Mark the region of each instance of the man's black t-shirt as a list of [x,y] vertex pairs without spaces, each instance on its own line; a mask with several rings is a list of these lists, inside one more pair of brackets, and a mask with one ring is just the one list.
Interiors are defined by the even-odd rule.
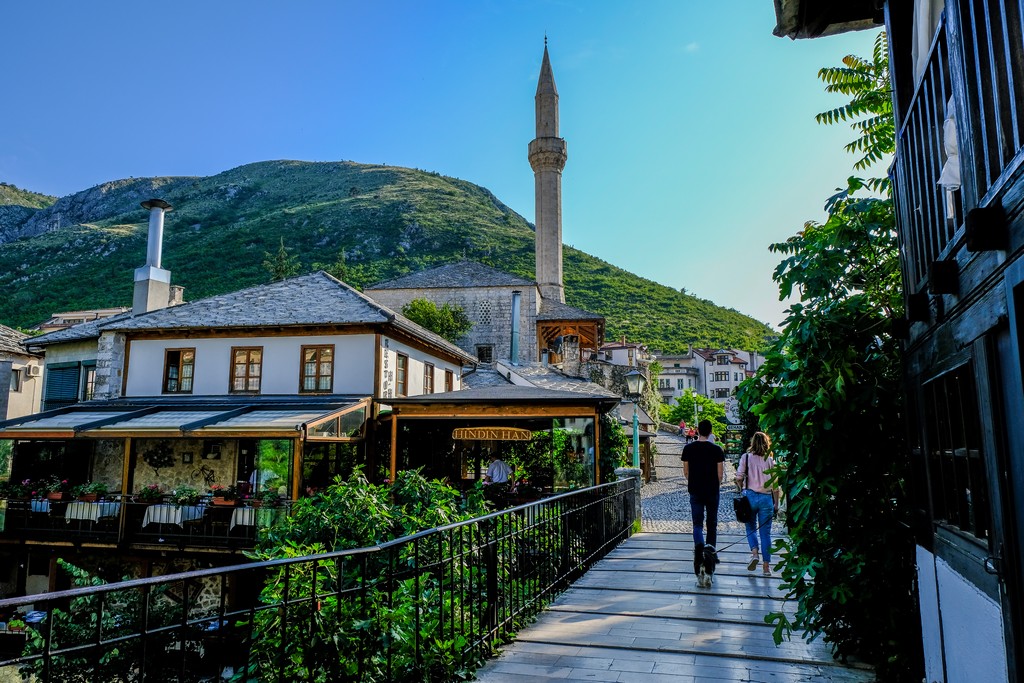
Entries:
[[718,475],[717,464],[724,462],[724,451],[715,444],[705,441],[697,441],[686,445],[682,452],[681,460],[689,463],[688,492],[700,496],[710,496],[718,493],[720,486],[720,481]]

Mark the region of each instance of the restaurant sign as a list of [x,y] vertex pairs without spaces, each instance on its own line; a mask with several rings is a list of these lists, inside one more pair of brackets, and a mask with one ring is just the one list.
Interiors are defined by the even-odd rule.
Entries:
[[528,441],[532,438],[533,434],[529,429],[503,427],[475,427],[471,428],[458,428],[453,431],[452,438],[455,440],[483,440],[506,441]]

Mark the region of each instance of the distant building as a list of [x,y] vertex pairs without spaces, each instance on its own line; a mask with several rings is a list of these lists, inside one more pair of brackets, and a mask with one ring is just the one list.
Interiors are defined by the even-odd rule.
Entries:
[[688,389],[724,404],[727,398],[733,395],[741,382],[754,375],[766,359],[760,352],[726,348],[690,348],[685,354],[661,354],[655,353],[654,357],[662,369],[658,379],[658,391],[666,405],[670,405]]
[[652,358],[646,345],[626,341],[624,336],[621,341],[606,344],[601,347],[597,359],[616,365],[632,367],[648,366]]
[[108,318],[129,311],[128,307],[114,307],[112,308],[94,309],[54,313],[50,318],[36,326],[39,331],[45,333],[92,321]]

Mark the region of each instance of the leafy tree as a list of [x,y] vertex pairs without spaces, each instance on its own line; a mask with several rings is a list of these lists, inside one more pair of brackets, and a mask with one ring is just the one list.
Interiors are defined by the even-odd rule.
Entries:
[[[696,427],[695,419],[698,421],[706,419],[712,421],[712,429],[716,439],[723,440],[728,422],[725,416],[725,409],[723,405],[716,402],[712,399],[696,392],[692,389],[687,389],[682,396],[677,397],[675,404],[665,407],[662,411],[662,418],[671,424],[678,425],[679,421],[684,421],[689,425]],[[695,406],[700,406],[700,412],[695,412]]]
[[[789,500],[788,518],[790,537],[777,542],[784,586],[799,603],[793,616],[775,612],[765,619],[775,624],[775,642],[799,628],[809,639],[823,634],[841,656],[855,655],[875,665],[880,680],[920,680],[922,673],[918,614],[915,597],[913,543],[905,527],[904,480],[907,460],[903,441],[900,352],[890,330],[891,320],[902,311],[897,248],[892,198],[861,196],[866,187],[889,190],[885,181],[850,178],[845,188],[827,200],[825,223],[808,222],[800,233],[770,248],[785,257],[773,274],[782,298],[798,293],[800,301],[789,308],[784,330],[755,378],[740,386],[739,397],[773,439],[780,462],[778,481]],[[883,158],[893,150],[893,129],[884,33],[878,36],[872,61],[847,56],[842,69],[822,69],[820,75],[832,91],[852,96],[849,104],[818,116],[824,124],[859,116],[853,126],[861,136],[846,149],[859,154],[858,169]]]
[[297,256],[289,255],[284,243],[283,238],[281,236],[279,249],[276,253],[264,252],[263,268],[271,275],[271,281],[278,281],[283,280],[298,274],[300,270],[299,260]]
[[414,322],[440,335],[450,342],[455,343],[469,332],[473,325],[461,307],[445,303],[440,308],[432,301],[420,297],[411,301],[403,307],[402,314]]
[[600,484],[615,480],[614,469],[627,464],[627,450],[630,441],[624,429],[617,419],[612,418],[610,413],[601,414],[600,423],[600,450],[601,454],[600,465]]
[[348,283],[348,268],[345,250],[341,248],[334,262],[330,264],[316,263],[312,264],[312,271],[322,270],[326,272],[341,281]]

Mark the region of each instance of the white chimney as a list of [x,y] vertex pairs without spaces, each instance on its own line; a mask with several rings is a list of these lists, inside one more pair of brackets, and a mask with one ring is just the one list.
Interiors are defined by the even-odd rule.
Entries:
[[172,210],[172,206],[162,199],[151,199],[141,203],[142,207],[150,210],[146,265],[135,270],[134,281],[133,316],[168,306],[171,293],[170,272],[161,268],[163,224],[165,212]]

